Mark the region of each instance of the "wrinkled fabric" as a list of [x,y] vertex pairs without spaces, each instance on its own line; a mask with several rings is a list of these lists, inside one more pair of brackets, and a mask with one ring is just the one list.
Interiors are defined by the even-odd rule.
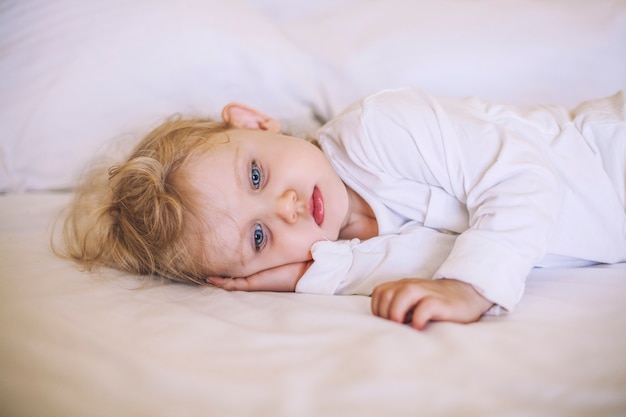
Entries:
[[626,220],[624,196],[626,153],[626,122],[623,92],[607,98],[585,102],[572,112],[560,106],[541,106],[522,108],[485,102],[475,98],[435,98],[416,89],[384,90],[358,102],[319,130],[319,143],[343,180],[369,203],[377,218],[380,236],[367,241],[318,242],[311,248],[315,263],[299,281],[296,291],[331,294],[368,294],[380,282],[407,277],[452,278],[470,283],[486,298],[508,310],[512,310],[523,294],[525,277],[534,266],[573,266],[626,261]]

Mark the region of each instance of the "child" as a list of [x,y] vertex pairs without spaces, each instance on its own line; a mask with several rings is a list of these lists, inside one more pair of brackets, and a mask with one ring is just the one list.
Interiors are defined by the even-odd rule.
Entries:
[[371,294],[373,314],[421,329],[431,320],[471,323],[491,308],[511,310],[523,294],[525,278],[532,267],[626,262],[626,111],[623,94],[584,103],[571,112],[556,106],[541,106],[524,109],[487,103],[474,99],[435,98],[411,88],[377,93],[358,102],[319,130],[319,148],[308,142],[281,134],[279,122],[254,109],[240,104],[227,104],[222,113],[223,123],[192,119],[170,119],[146,136],[126,162],[110,170],[110,176],[96,185],[93,179],[78,191],[65,225],[66,254],[87,267],[103,265],[141,274],[157,274],[177,280],[212,285],[231,290],[294,291],[333,294]]

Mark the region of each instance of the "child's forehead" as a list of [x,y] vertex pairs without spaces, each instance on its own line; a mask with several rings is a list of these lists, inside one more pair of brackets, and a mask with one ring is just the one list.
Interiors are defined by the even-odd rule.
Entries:
[[195,191],[196,212],[202,224],[205,244],[205,253],[214,261],[220,261],[228,266],[234,266],[236,270],[242,270],[245,266],[245,260],[250,256],[251,242],[250,226],[248,221],[249,207],[242,199],[241,189],[245,187],[243,183],[245,174],[238,175],[237,172],[242,171],[243,167],[242,163],[236,161],[231,153],[226,153],[224,158],[206,159],[191,177]]
[[234,144],[232,137],[228,130],[223,132],[218,132],[202,138],[191,152],[187,165],[189,167],[194,167],[205,162],[208,160],[227,155],[230,147]]
[[242,234],[234,218],[220,209],[206,211],[203,221],[204,225],[205,235],[201,240],[203,243],[201,248],[207,273],[214,275],[225,276],[235,276],[237,272],[242,270],[245,265]]
[[283,139],[298,139],[282,133],[277,133],[260,129],[244,129],[241,128],[237,129],[232,129],[227,131],[223,133],[229,136],[232,140],[244,141],[248,140],[255,141],[262,139],[274,139],[278,138]]
[[207,138],[206,143],[210,147],[217,148],[233,146],[249,143],[262,139],[266,136],[263,131],[255,130],[230,128],[232,129],[221,132],[214,133]]
[[199,153],[200,158],[204,155],[210,155],[221,158],[224,157],[228,158],[235,154],[239,155],[248,151],[259,150],[259,144],[263,143],[262,148],[270,148],[284,142],[276,142],[275,139],[282,139],[288,137],[281,134],[279,135],[255,129],[232,129],[227,131],[221,132],[211,135],[205,143]]
[[235,238],[239,236],[236,232],[229,236],[233,239],[227,244],[213,244],[211,249],[207,250],[207,258],[209,262],[209,269],[213,275],[228,277],[241,277],[251,275],[258,272],[258,270],[252,270],[253,266],[246,254],[244,248],[245,242],[243,238]]

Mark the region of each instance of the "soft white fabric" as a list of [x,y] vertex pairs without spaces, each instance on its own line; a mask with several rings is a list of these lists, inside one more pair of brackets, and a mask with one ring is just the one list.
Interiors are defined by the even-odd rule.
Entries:
[[370,315],[368,296],[324,296],[303,294],[233,292],[175,284],[152,285],[140,290],[136,277],[105,271],[93,275],[81,272],[69,262],[53,257],[48,246],[49,229],[56,212],[68,202],[72,194],[27,193],[0,196],[0,415],[15,417],[50,416],[77,417],[146,416],[153,417],[262,416],[281,417],[393,417],[526,416],[564,417],[581,416],[608,417],[626,415],[626,302],[626,264],[603,267],[538,269],[531,271],[525,295],[513,315],[484,318],[472,325],[433,323],[423,333]]
[[215,116],[226,102],[237,100],[252,104],[279,118],[294,134],[303,135],[358,98],[381,89],[412,85],[440,94],[459,95],[476,94],[485,98],[516,103],[553,102],[570,106],[590,97],[599,97],[626,88],[626,3],[619,0],[508,0],[391,0],[386,2],[363,0],[320,1],[254,0],[184,0],[180,2],[140,0],[87,1],[71,0],[29,0],[3,2],[0,14],[0,192],[72,187],[91,158],[104,152],[121,153],[162,118],[177,112]]
[[[580,268],[532,269],[525,294],[513,314],[505,318],[487,318],[468,326],[435,322],[423,333],[370,315],[368,297],[232,292],[174,284],[155,285],[137,290],[137,277],[106,271],[91,275],[52,255],[48,245],[50,223],[72,194],[28,193],[0,196],[0,415],[15,417],[50,416],[77,417],[145,416],[400,417],[626,416],[626,302],[626,264]],[[470,94],[513,102],[555,102],[572,105],[583,99],[602,96],[624,87],[626,59],[624,34],[626,3],[621,0],[423,0],[412,1],[312,0],[0,0],[0,182],[2,190],[66,186],[108,138],[134,138],[171,111],[215,115],[226,101],[244,101],[297,126],[310,123],[313,112],[327,119],[326,105],[338,109],[371,91],[410,83],[439,93]],[[295,50],[291,39],[306,49]]]
[[[626,261],[626,205],[622,197],[626,167],[626,112],[623,93],[584,104],[574,112],[574,120],[565,108],[554,106],[523,108],[493,104],[476,99],[436,98],[414,88],[377,93],[358,102],[319,131],[319,143],[343,180],[370,204],[378,221],[380,235],[374,243],[324,242],[312,249],[315,262],[298,283],[297,291],[331,294],[369,294],[376,283],[410,276],[458,279],[470,283],[488,299],[508,310],[512,309],[522,296],[525,278],[533,266],[573,265],[585,261],[613,263]],[[447,234],[427,233],[418,226],[406,227],[415,222],[430,228],[460,234],[455,240]],[[606,174],[605,165],[612,167],[613,178]],[[597,152],[599,140],[604,144],[604,153]],[[315,266],[318,262],[324,264],[319,274]]]
[[230,101],[240,101],[260,108],[281,120],[296,135],[319,127],[315,114],[323,105],[311,59],[292,45],[274,24],[242,0],[185,0],[173,2],[168,0],[123,0],[101,1],[64,0],[5,1],[0,8],[0,183],[0,192],[72,187],[91,159],[98,154],[126,149],[150,128],[174,113],[218,117],[223,106]]
[[374,287],[383,282],[406,277],[432,277],[440,266],[449,255],[455,241],[455,235],[445,234],[430,228],[426,228],[416,222],[409,222],[399,229],[397,234],[386,234],[363,241],[356,239],[348,241],[322,241],[314,243],[312,250],[314,262],[297,284],[296,292],[316,294],[370,295]]
[[[287,21],[280,21],[291,38],[325,65],[330,76],[324,84],[329,102],[333,109],[340,111],[355,100],[385,88],[416,86],[437,94],[459,96],[474,94],[490,100],[520,104],[557,103],[571,108],[586,99],[610,95],[619,89],[626,89],[626,2],[619,0],[423,0],[351,1],[343,0],[330,10],[323,1],[318,12],[295,16]],[[268,15],[281,7],[292,10],[289,0],[254,0]]]

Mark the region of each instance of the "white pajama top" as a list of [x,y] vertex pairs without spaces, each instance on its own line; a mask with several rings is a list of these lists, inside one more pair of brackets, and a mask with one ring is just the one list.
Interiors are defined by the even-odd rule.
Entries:
[[608,98],[585,102],[572,111],[556,106],[521,108],[484,102],[474,98],[435,98],[415,88],[379,92],[356,103],[320,129],[318,139],[322,148],[345,183],[365,199],[374,211],[378,224],[379,236],[363,241],[320,241],[312,246],[313,264],[298,282],[296,291],[323,294],[369,294],[381,282],[409,277],[432,278],[452,278],[469,283],[486,298],[510,311],[522,296],[526,276],[534,266],[584,265],[591,263],[614,263],[626,261],[626,114],[623,92]]

